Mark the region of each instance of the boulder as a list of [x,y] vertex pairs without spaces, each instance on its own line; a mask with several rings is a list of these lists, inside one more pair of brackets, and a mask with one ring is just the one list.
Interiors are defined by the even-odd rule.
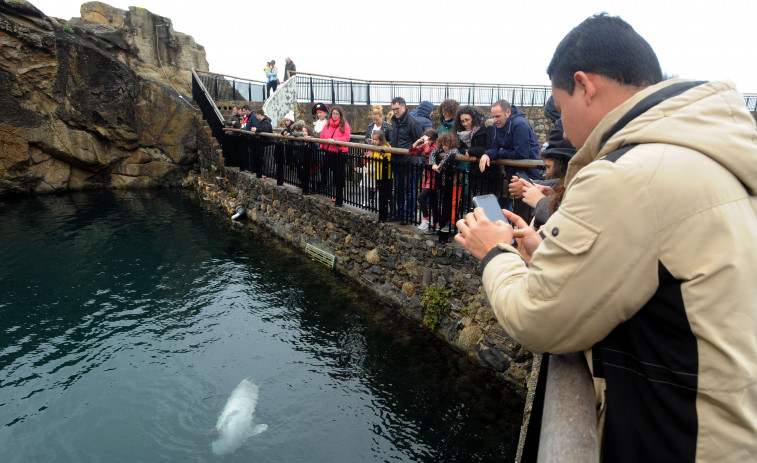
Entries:
[[191,69],[208,70],[204,49],[189,36],[173,31],[170,19],[155,15],[144,9],[131,7],[127,12],[99,2],[84,3],[81,9],[82,17],[66,21],[48,17],[27,1],[0,0],[0,177],[0,195],[41,193],[80,189],[179,186],[192,169],[197,157],[197,127],[195,111],[191,104]]

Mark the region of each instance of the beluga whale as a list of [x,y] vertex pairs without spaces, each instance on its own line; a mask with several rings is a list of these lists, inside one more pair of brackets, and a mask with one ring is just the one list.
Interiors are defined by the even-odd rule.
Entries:
[[214,438],[211,446],[213,454],[219,456],[230,455],[249,438],[266,430],[267,424],[260,424],[253,426],[252,421],[257,404],[259,391],[258,387],[250,378],[246,378],[233,390],[223,410],[219,416],[215,427],[211,434]]

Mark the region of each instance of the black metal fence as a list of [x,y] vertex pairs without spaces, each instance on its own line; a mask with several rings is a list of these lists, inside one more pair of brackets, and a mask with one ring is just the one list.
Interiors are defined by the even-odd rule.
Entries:
[[200,108],[204,118],[208,123],[212,131],[213,136],[218,140],[220,145],[223,140],[224,119],[218,108],[215,104],[212,96],[208,93],[206,88],[203,84],[198,74],[193,69],[192,74],[192,96],[194,100]]
[[[472,209],[471,198],[476,195],[491,193],[501,197],[506,190],[502,169],[493,165],[485,175],[474,169],[468,171],[469,163],[459,156],[458,161],[447,163],[446,169],[439,173],[430,169],[425,156],[410,156],[406,150],[301,137],[287,137],[271,134],[256,135],[242,130],[225,129],[223,148],[225,165],[252,172],[258,177],[275,179],[278,185],[288,184],[300,188],[303,194],[317,194],[330,198],[336,206],[348,205],[377,214],[379,221],[394,221],[418,225],[424,217],[429,219],[429,233],[440,232],[440,238],[445,239],[455,231],[455,221]],[[540,161],[505,161],[509,165],[528,167],[541,166]]]
[[257,81],[236,77],[229,76],[202,71],[195,71],[199,79],[207,90],[209,95],[216,101],[237,101],[260,102],[265,101],[265,90],[266,86],[265,82]]
[[518,106],[543,106],[551,94],[551,86],[541,86],[462,83],[449,83],[386,81],[367,81],[302,73],[296,73],[296,84],[297,100],[313,102],[318,101],[334,104],[389,104],[394,97],[403,97],[408,104],[416,105],[425,100],[438,104],[449,97],[463,104],[474,105],[490,105],[500,99],[505,99]]

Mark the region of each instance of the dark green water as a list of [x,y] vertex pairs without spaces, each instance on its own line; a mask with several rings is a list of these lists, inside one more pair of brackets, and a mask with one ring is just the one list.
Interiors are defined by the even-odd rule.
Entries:
[[455,354],[450,349],[321,266],[280,245],[276,240],[229,227],[229,219],[203,209],[196,197],[184,192],[99,192],[0,201],[0,462],[214,462],[210,433],[232,390],[248,376],[260,387],[254,422],[268,424],[268,430],[247,440],[223,461],[287,462],[470,461],[512,461],[524,403],[499,382]]

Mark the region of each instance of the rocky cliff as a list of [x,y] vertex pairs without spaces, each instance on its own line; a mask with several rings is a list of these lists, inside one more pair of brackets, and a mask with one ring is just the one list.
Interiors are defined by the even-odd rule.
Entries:
[[197,158],[197,126],[191,102],[191,69],[208,70],[204,49],[189,36],[173,31],[170,20],[133,6],[126,12],[95,1],[81,6],[82,17],[66,21],[48,17],[25,0],[0,0],[0,195],[40,193],[81,189],[169,186],[181,184]]

